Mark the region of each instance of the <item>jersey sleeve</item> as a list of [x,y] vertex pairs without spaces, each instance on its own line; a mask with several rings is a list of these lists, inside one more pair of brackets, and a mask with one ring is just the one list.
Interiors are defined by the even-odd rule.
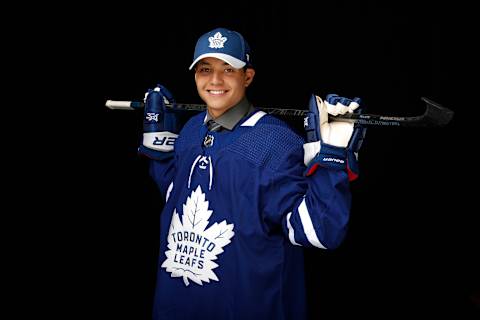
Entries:
[[174,158],[175,158],[174,152],[171,152],[169,156],[161,160],[156,160],[150,159],[149,168],[149,173],[152,178],[158,187],[160,192],[165,200],[169,187],[173,180],[175,169],[175,162]]
[[263,187],[263,207],[266,223],[271,226],[280,224],[284,234],[293,245],[331,249],[338,247],[344,239],[349,219],[351,204],[351,195],[349,187],[348,174],[343,170],[335,170],[324,168],[319,168],[316,173],[308,177],[304,176],[305,167],[303,163],[303,150],[297,148],[284,155],[284,159],[276,170],[269,170],[264,178]]
[[202,115],[198,115],[190,118],[185,124],[179,134],[175,142],[173,151],[167,152],[163,152],[161,157],[157,157],[153,160],[150,156],[149,173],[150,175],[158,187],[164,199],[166,199],[170,189],[172,188],[176,167],[180,154],[185,153],[185,141],[191,136],[192,128],[195,124],[202,123],[197,120],[202,119]]

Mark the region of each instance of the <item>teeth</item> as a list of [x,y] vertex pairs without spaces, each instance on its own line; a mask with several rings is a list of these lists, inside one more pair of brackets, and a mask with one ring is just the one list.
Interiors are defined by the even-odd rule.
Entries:
[[226,92],[223,90],[210,90],[208,91],[212,94],[222,94]]

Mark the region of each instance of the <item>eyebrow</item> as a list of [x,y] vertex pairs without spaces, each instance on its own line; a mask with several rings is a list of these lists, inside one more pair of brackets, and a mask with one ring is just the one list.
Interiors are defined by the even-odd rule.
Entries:
[[[199,63],[198,61],[198,65],[208,66],[212,66],[213,65],[209,63],[204,61],[200,61]],[[223,66],[227,65],[229,66],[231,65],[226,62],[225,63],[224,61]]]

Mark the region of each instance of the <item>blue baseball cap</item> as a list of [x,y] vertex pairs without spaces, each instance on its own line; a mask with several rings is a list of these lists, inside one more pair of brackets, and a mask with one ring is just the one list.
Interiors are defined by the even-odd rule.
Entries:
[[217,28],[202,35],[198,40],[195,47],[193,62],[188,69],[190,70],[202,59],[208,57],[212,57],[220,59],[237,69],[242,68],[247,65],[251,67],[250,58],[250,47],[246,41],[240,33],[223,28]]

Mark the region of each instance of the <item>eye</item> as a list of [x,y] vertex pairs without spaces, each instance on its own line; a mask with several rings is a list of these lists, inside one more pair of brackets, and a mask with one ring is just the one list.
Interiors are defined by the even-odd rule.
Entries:
[[225,71],[223,72],[227,73],[231,73],[235,71],[233,68],[227,68],[223,70]]
[[202,73],[208,73],[212,70],[210,68],[206,67],[199,67],[201,68],[197,69],[197,72]]

